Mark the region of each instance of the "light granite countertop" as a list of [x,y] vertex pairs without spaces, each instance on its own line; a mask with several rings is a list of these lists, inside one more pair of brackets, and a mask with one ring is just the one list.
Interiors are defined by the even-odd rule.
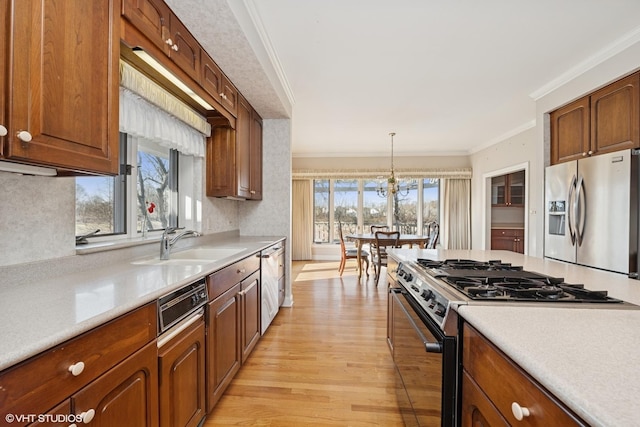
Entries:
[[[456,308],[460,315],[581,418],[592,426],[638,426],[637,401],[640,397],[640,309],[577,308],[568,308],[545,305],[525,306],[468,304]],[[640,281],[628,278],[624,275],[569,264],[549,259],[536,258],[505,251],[469,251],[393,249],[396,258],[410,260],[417,256],[434,259],[460,258],[483,260],[500,259],[523,267],[527,270],[564,278],[567,283],[581,283],[590,290],[606,290],[608,295],[640,306]]]
[[[210,248],[221,247],[238,249],[237,253],[215,261],[181,265],[173,264],[144,265],[138,262],[159,258],[159,243],[153,245],[153,255],[146,255],[140,258],[127,259],[90,268],[83,267],[81,271],[56,276],[43,274],[39,280],[25,280],[16,282],[5,276],[0,291],[0,371],[152,301],[165,294],[201,278],[234,262],[270,246],[285,237],[264,237],[233,236],[207,241],[200,246]],[[68,259],[62,259],[59,263],[69,263]],[[82,259],[85,255],[71,257]]]

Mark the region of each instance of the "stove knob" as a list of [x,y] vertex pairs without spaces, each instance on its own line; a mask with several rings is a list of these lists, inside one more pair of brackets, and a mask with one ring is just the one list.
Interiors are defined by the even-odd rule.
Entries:
[[429,308],[432,309],[437,305],[435,304],[437,304],[435,300],[434,300],[429,304]]
[[406,273],[405,278],[408,282],[411,282],[413,279],[413,275],[410,273]]
[[427,300],[426,301],[430,300],[433,296],[434,295],[432,291],[430,290],[424,290],[421,295],[423,299]]
[[440,317],[443,317],[446,311],[446,308],[441,304],[437,304],[437,307],[435,311],[435,314]]

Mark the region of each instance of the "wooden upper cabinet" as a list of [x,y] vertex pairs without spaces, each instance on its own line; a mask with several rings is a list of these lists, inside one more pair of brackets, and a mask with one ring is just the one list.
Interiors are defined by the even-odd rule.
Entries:
[[122,15],[138,29],[152,42],[159,48],[168,53],[169,46],[166,42],[168,38],[170,10],[163,0],[122,0]]
[[212,135],[208,142],[206,159],[207,169],[207,197],[226,197],[256,200],[262,200],[262,119],[245,99],[239,94],[236,125],[235,130],[228,126],[213,126]]
[[173,13],[170,17],[169,33],[170,41],[166,43],[169,47],[169,56],[178,66],[195,80],[200,82],[201,64],[201,48],[197,41],[177,17]]
[[640,73],[635,73],[606,86],[605,87],[550,113],[551,139],[550,152],[552,164],[573,160],[588,156],[632,148],[640,148]]
[[223,74],[221,70],[213,60],[206,52],[202,51],[201,54],[201,79],[200,81],[203,88],[215,99],[219,101],[221,100],[222,89],[223,85],[222,78],[223,80]]
[[250,170],[250,191],[252,200],[262,200],[262,169],[263,155],[262,151],[263,139],[263,129],[262,118],[252,109],[252,124],[250,136],[250,155],[251,159]]
[[[5,121],[8,132],[3,141],[3,156],[21,162],[51,166],[59,169],[93,173],[118,174],[118,75],[119,41],[116,25],[119,1],[113,0],[97,1],[75,0],[49,0],[40,2],[28,1],[12,1],[8,19],[12,20],[13,34],[7,40],[13,41],[7,61],[8,74],[2,73],[4,88],[10,88],[4,96],[2,110],[8,108]],[[7,1],[3,1],[0,8],[6,10]]]
[[237,117],[239,106],[239,94],[237,90],[228,78],[222,73],[220,100],[221,104],[232,114]]
[[639,109],[640,97],[640,74],[636,73],[607,86],[591,94],[591,151],[600,154],[624,149],[640,147],[640,113]]
[[550,114],[551,136],[551,144],[550,148],[551,164],[555,164],[576,159],[581,158],[590,150],[589,125],[589,96],[579,99],[555,111]]

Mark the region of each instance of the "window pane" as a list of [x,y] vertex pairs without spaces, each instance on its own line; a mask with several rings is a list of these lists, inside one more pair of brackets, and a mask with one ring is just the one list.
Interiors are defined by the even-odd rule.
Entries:
[[329,184],[329,180],[314,180],[314,243],[329,243],[329,230],[328,226],[329,220],[329,199],[330,195]]
[[399,189],[393,196],[394,202],[393,206],[394,214],[394,226],[403,234],[417,234],[417,202],[418,196],[417,185],[417,181],[412,179],[398,179]]
[[355,232],[357,227],[358,207],[358,180],[353,179],[349,180],[334,180],[334,219],[333,238],[336,243],[338,240],[338,222],[342,223],[344,233]]
[[427,227],[428,223],[433,222],[439,222],[439,179],[424,179],[423,186],[423,234],[428,234]]
[[172,202],[171,174],[170,165],[170,149],[156,146],[151,147],[139,141],[137,157],[138,157],[137,178],[137,199],[138,203],[137,226],[137,231],[141,232],[144,225],[148,231],[164,229],[171,225],[170,220],[171,212],[176,210]]
[[116,177],[76,177],[76,226],[75,230],[76,236],[88,234],[99,230],[99,234],[112,234],[116,233],[115,219],[115,187]]
[[379,184],[379,180],[365,180],[364,183],[363,206],[363,233],[369,233],[371,225],[387,225],[387,208],[388,204],[386,195],[382,196],[377,191]]

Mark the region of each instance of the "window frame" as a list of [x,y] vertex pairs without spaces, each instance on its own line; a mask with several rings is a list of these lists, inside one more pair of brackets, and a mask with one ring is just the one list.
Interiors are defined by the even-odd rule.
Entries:
[[[313,245],[319,245],[334,244],[340,240],[334,231],[336,222],[335,215],[335,182],[339,180],[353,180],[354,178],[348,177],[343,178],[319,179],[314,179],[312,184],[314,205],[313,216],[313,226],[314,230],[313,241]],[[320,241],[316,240],[316,181],[328,181],[328,207],[329,211],[328,220],[328,234],[327,241]],[[424,181],[430,178],[412,178],[408,177],[403,179],[415,181],[417,185],[416,216],[417,221],[416,228],[416,234],[420,234],[424,235],[424,231],[428,221],[424,219]],[[356,229],[358,233],[369,234],[369,230],[364,230],[364,182],[372,180],[369,178],[355,178],[358,183],[357,206],[357,224]],[[387,225],[394,228],[393,219],[393,210],[392,194],[387,194]],[[432,178],[438,180],[437,190],[438,217],[437,222],[440,222],[441,211],[440,206],[441,202],[442,178]],[[421,234],[419,230],[424,230]]]

